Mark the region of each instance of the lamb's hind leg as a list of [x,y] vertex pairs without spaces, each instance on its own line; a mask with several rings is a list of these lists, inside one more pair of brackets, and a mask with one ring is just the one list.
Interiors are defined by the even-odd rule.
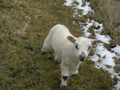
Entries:
[[41,52],[41,54],[43,54],[49,49],[51,49],[50,40],[50,35],[48,35],[45,40],[42,47]]
[[54,52],[55,55],[54,60],[55,61],[58,63],[60,63],[61,57],[59,52],[58,54],[55,50],[55,54]]
[[54,61],[56,61],[58,60],[58,56],[56,52],[55,51],[54,56],[55,54]]

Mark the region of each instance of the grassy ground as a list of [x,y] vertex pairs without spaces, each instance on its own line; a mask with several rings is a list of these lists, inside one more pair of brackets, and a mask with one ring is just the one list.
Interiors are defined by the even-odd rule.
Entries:
[[[56,24],[59,23],[66,25],[75,36],[79,36],[83,33],[79,31],[79,26],[77,25],[73,25],[71,21],[73,20],[72,16],[73,12],[73,10],[71,7],[67,7],[63,6],[64,0],[48,0],[36,0],[1,0],[0,3],[0,89],[3,90],[55,90],[59,90],[60,84],[60,68],[59,64],[50,59],[50,55],[48,54],[44,56],[40,56],[40,50],[42,46],[44,40],[51,27]],[[68,89],[71,90],[111,90],[113,86],[113,81],[108,73],[108,72],[98,69],[94,68],[93,64],[94,63],[88,60],[87,61],[83,63],[80,67],[78,75],[70,78],[68,82]]]
[[91,3],[92,9],[93,7],[95,11],[95,15],[93,17],[94,19],[104,24],[104,34],[107,34],[111,36],[112,38],[111,46],[112,45],[114,45],[119,44],[120,46],[120,0],[88,0],[92,2]]

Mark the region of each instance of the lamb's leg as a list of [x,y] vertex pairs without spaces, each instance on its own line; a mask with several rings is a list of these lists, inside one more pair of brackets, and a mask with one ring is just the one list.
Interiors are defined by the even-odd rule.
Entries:
[[71,66],[70,70],[69,68],[70,73],[70,77],[72,75],[77,75],[78,74],[78,70],[80,65],[80,63],[79,63],[73,67]]
[[61,64],[61,87],[66,87],[67,85],[67,81],[69,77],[67,65],[66,67],[62,62]]
[[50,35],[49,33],[44,42],[41,50],[41,54],[44,54],[47,50],[51,48],[50,43]]
[[54,60],[57,61],[58,60],[58,56],[56,52],[55,51],[55,55]]
[[79,74],[78,73],[78,70],[75,70],[70,72],[70,76],[75,75]]

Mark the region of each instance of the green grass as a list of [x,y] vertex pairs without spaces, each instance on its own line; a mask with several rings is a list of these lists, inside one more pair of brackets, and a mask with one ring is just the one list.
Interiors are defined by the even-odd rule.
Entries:
[[[0,3],[0,89],[3,90],[55,90],[59,90],[60,84],[60,65],[50,59],[50,55],[48,54],[47,54],[43,56],[40,55],[40,50],[42,46],[44,40],[49,31],[52,26],[59,23],[62,24],[66,25],[75,36],[81,36],[83,32],[80,32],[79,25],[73,25],[72,22],[73,18],[72,15],[74,10],[70,7],[63,6],[64,0],[48,0],[36,0],[2,0]],[[85,62],[80,66],[79,73],[77,76],[71,77],[68,81],[68,89],[71,90],[112,90],[113,85],[113,81],[108,73],[108,72],[101,70],[96,69],[93,65],[94,63],[88,60]],[[85,17],[78,20],[80,21],[85,19]]]

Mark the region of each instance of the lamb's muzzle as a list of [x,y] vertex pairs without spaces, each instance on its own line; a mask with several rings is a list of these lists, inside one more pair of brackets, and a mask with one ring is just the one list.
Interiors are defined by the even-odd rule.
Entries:
[[80,61],[84,61],[86,58],[85,54],[83,52],[80,56],[79,54],[79,59]]

